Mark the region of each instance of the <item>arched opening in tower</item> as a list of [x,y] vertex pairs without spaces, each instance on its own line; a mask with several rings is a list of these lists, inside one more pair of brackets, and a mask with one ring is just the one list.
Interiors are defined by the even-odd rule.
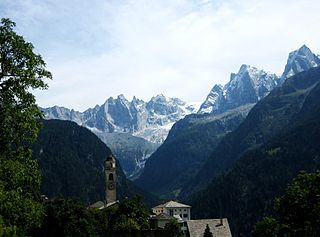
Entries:
[[109,176],[109,181],[113,181],[114,179],[113,173],[110,173]]

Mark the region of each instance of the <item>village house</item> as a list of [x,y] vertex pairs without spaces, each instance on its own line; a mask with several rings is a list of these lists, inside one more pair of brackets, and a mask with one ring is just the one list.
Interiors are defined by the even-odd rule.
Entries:
[[169,223],[174,217],[181,225],[181,229],[184,233],[188,233],[188,236],[193,237],[202,237],[204,233],[207,224],[214,236],[219,237],[232,237],[227,218],[215,219],[211,219],[191,220],[191,206],[174,201],[170,201],[159,205],[152,208],[152,210],[155,215],[152,215],[150,218],[153,228],[159,228],[163,229],[167,223]]
[[172,201],[172,200],[165,203],[152,208],[152,210],[155,215],[151,217],[152,220],[157,223],[158,224],[156,224],[158,228],[164,228],[165,224],[169,222],[171,216],[171,219],[174,218],[181,224],[181,230],[186,231],[187,229],[186,221],[191,219],[191,206],[174,201]]

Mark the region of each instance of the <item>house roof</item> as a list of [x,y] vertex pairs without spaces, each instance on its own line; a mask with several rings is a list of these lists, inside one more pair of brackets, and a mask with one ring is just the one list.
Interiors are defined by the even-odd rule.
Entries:
[[221,224],[221,220],[219,219],[209,219],[193,220],[189,220],[187,221],[187,225],[190,236],[191,237],[202,237],[204,233],[207,224],[209,226],[210,230],[213,234],[213,236],[218,237],[232,237],[227,218],[223,218],[222,221],[222,226]]
[[106,159],[106,161],[115,161],[115,159],[111,153]]
[[153,208],[191,208],[191,206],[184,204],[174,201],[170,200],[172,201],[169,201],[163,204],[161,204]]

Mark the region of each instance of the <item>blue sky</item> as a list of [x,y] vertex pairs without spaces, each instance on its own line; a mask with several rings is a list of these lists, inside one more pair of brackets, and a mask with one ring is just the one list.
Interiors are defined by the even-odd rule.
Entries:
[[49,82],[50,90],[35,92],[39,105],[45,107],[56,105],[82,110],[104,102],[108,97],[123,94],[129,99],[134,96],[147,101],[153,96],[161,93],[169,97],[177,97],[189,102],[203,101],[215,83],[225,84],[229,80],[230,72],[237,72],[241,65],[245,63],[281,75],[289,52],[294,50],[305,44],[315,53],[320,53],[320,33],[317,29],[317,24],[320,20],[320,2],[316,0],[292,0],[288,1],[270,0],[227,0],[223,1],[197,0],[23,0],[0,0],[0,17],[8,17],[17,23],[16,31],[24,36],[26,40],[33,43],[36,51],[42,55],[47,63],[48,69],[54,74],[54,80]]

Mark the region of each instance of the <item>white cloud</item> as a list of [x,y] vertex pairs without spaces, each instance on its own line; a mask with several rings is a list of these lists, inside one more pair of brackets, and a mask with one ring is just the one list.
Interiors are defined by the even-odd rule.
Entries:
[[215,83],[227,83],[231,72],[236,72],[242,63],[250,64],[281,75],[288,53],[306,43],[315,53],[320,52],[319,42],[320,32],[316,31],[315,25],[319,20],[320,3],[315,0],[270,1],[244,0],[213,1],[207,0],[115,0],[103,1],[93,0],[89,1],[35,0],[4,0],[0,5],[0,14],[11,18],[17,22],[18,29],[27,39],[35,44],[37,51],[44,55],[50,69],[55,74],[48,91],[37,93],[39,104],[43,106],[62,105],[81,110],[102,103],[110,96],[116,96],[122,93],[130,98],[134,95],[145,100],[156,94],[162,93],[168,96],[181,98],[188,101],[202,101]]

